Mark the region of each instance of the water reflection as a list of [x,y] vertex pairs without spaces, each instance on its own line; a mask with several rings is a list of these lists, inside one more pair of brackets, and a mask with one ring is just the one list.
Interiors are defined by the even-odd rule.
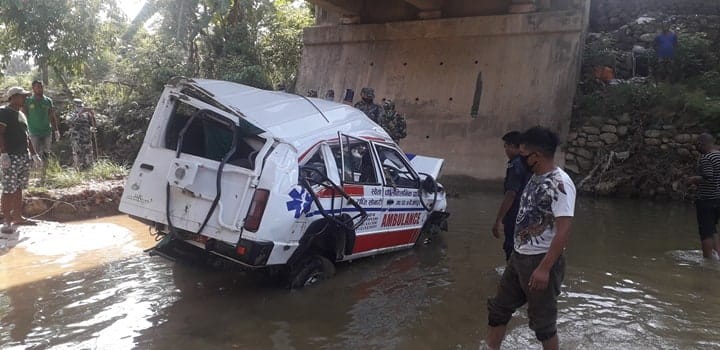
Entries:
[[[57,233],[38,235],[19,233],[21,242],[0,257],[0,342],[1,348],[118,349],[138,348],[147,349],[188,348],[217,349],[475,349],[485,336],[487,317],[485,299],[494,293],[504,262],[500,241],[491,237],[492,214],[501,198],[495,195],[478,194],[452,202],[452,230],[431,246],[339,265],[336,278],[304,291],[288,291],[254,275],[216,271],[199,266],[171,262],[141,254],[141,249],[152,244],[144,228],[126,219],[113,218],[108,221],[132,227],[131,234],[108,234],[109,226],[94,226],[94,234],[71,234],[77,227],[66,226]],[[692,208],[687,205],[624,201],[601,201],[581,199],[567,256],[568,268],[560,304],[559,330],[564,349],[697,349],[720,348],[720,338],[716,332],[720,317],[720,265],[700,258]],[[505,349],[522,349],[538,347],[522,309],[510,324]],[[76,250],[64,242],[78,243]]]

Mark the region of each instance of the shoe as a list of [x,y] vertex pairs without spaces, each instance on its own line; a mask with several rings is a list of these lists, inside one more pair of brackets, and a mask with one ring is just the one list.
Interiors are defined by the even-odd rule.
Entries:
[[38,222],[38,221],[26,218],[22,218],[18,221],[13,222],[14,225],[23,226],[36,226]]
[[4,224],[0,229],[0,232],[4,234],[11,234],[15,233],[16,229],[15,227],[16,226]]

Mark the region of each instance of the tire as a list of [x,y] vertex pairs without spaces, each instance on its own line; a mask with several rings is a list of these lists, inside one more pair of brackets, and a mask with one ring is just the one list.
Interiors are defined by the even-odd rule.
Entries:
[[311,286],[321,281],[331,278],[335,273],[335,268],[333,263],[325,257],[321,255],[312,255],[300,261],[289,275],[289,287],[292,289],[299,289]]

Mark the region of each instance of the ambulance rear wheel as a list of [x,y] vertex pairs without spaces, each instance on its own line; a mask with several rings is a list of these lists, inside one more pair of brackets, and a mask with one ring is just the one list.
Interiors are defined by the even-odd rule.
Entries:
[[325,257],[321,255],[312,255],[300,261],[292,271],[289,276],[289,285],[291,289],[298,289],[311,286],[321,281],[331,278],[335,273],[335,268],[333,263]]

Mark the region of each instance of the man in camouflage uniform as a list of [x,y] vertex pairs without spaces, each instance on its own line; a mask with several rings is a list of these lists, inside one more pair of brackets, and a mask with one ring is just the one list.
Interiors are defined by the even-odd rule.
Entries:
[[70,125],[70,130],[71,144],[73,155],[74,166],[78,169],[87,169],[93,166],[95,159],[93,153],[93,147],[92,140],[96,125],[94,115],[91,111],[85,108],[82,100],[74,98],[73,102],[75,109],[69,116],[68,121]]
[[404,116],[396,112],[395,108],[395,104],[391,99],[386,99],[383,104],[384,113],[380,124],[397,144],[399,141],[407,136],[406,127],[406,120]]
[[374,93],[374,89],[366,87],[361,89],[361,98],[362,100],[355,104],[354,107],[362,111],[372,120],[376,123],[380,124],[381,120],[382,112],[382,107],[379,105],[373,102],[375,96]]

